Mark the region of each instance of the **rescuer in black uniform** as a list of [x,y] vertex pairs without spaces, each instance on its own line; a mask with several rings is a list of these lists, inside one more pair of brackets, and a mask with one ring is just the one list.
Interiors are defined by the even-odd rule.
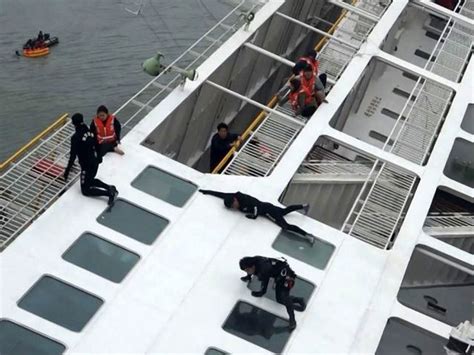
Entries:
[[245,271],[248,274],[240,279],[245,282],[249,282],[254,274],[262,283],[261,291],[252,291],[252,296],[257,297],[262,297],[266,292],[270,278],[274,278],[275,286],[275,294],[277,302],[285,306],[289,316],[289,329],[293,331],[296,327],[296,323],[294,311],[304,311],[306,307],[304,299],[299,297],[290,296],[290,291],[293,287],[295,283],[296,275],[285,260],[281,260],[259,256],[245,257],[240,260],[239,265],[241,270]]
[[297,210],[303,210],[306,214],[310,206],[308,204],[298,205],[291,205],[284,208],[279,207],[267,202],[263,202],[249,195],[240,192],[232,193],[226,193],[208,190],[198,190],[205,195],[210,195],[224,199],[224,205],[228,208],[238,209],[242,212],[246,213],[246,217],[250,219],[255,219],[259,216],[264,216],[271,220],[284,230],[292,232],[306,239],[313,245],[315,241],[315,236],[307,232],[295,225],[289,224],[284,218],[285,215]]
[[96,147],[97,141],[83,120],[83,114],[77,113],[72,116],[72,122],[75,127],[75,132],[71,139],[71,147],[69,161],[66,169],[64,173],[64,180],[67,181],[71,169],[77,156],[81,167],[81,191],[84,196],[108,196],[108,204],[112,205],[118,194],[117,189],[112,185],[108,185],[96,178],[99,164],[102,162],[102,159],[97,153]]

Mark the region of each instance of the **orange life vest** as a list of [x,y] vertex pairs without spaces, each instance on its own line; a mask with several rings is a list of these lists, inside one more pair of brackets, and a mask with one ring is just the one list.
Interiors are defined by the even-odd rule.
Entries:
[[306,91],[310,93],[310,96],[314,96],[315,94],[315,77],[313,74],[310,79],[306,79],[306,78],[304,75],[304,71],[302,71],[299,76],[302,87],[305,88]]
[[94,119],[94,123],[96,127],[97,135],[96,133],[97,140],[99,144],[106,143],[110,143],[116,141],[116,136],[114,127],[115,117],[114,115],[109,114],[104,123],[97,115]]
[[311,58],[311,57],[304,56],[298,59],[300,60],[297,61],[303,61],[312,66],[314,75],[315,77],[318,75],[319,69],[319,61],[316,59]]
[[297,111],[299,107],[299,102],[298,98],[300,94],[305,94],[305,99],[304,104],[305,106],[310,104],[313,100],[311,92],[305,87],[302,86],[299,91],[291,91],[288,97],[291,105],[294,110]]

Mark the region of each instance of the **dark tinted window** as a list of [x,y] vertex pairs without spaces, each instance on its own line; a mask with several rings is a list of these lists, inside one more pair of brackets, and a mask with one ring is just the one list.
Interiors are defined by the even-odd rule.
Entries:
[[103,301],[96,297],[88,293],[78,289],[63,282],[48,276],[43,276],[22,298],[18,304],[19,307],[50,321],[73,331],[81,331],[85,325],[101,306]]
[[0,320],[0,355],[51,355],[62,354],[65,350],[65,346],[44,336],[37,333],[10,321],[4,320]]
[[326,266],[334,250],[334,246],[317,238],[314,245],[309,244],[306,240],[289,232],[281,231],[272,246],[275,249],[283,253],[319,269],[324,269]]
[[447,342],[447,340],[426,330],[423,329],[398,318],[389,318],[378,347],[376,351],[376,355],[420,355],[424,354],[429,355],[447,355],[443,347]]
[[259,346],[275,353],[281,353],[286,344],[290,335],[288,328],[288,321],[257,307],[245,302],[239,301],[234,308],[224,324],[223,329],[228,332]]
[[230,353],[225,352],[215,348],[208,348],[204,354],[205,355],[227,355]]
[[114,244],[89,233],[85,233],[69,248],[63,256],[64,259],[76,265],[114,282],[121,282],[126,275],[139,260],[139,256],[124,249]]
[[169,224],[167,220],[161,217],[136,206],[124,200],[120,199],[115,202],[113,208],[108,208],[98,217],[97,221],[106,226],[129,237],[149,245],[153,243],[165,228]]
[[410,308],[453,326],[471,318],[472,310],[472,295],[474,295],[474,270],[472,266],[460,262],[453,258],[428,248],[417,246],[414,251],[403,279],[398,295],[399,302]]
[[161,170],[154,167],[146,167],[132,183],[132,186],[149,194],[165,201],[178,207],[182,207],[194,193],[197,189],[196,185]]

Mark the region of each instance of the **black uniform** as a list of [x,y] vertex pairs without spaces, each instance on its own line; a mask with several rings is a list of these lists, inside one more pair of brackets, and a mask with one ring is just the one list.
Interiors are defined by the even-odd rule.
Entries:
[[64,176],[65,180],[67,180],[70,171],[77,157],[78,157],[81,168],[81,190],[83,195],[88,196],[110,196],[113,192],[112,186],[106,184],[95,177],[97,173],[99,164],[103,161],[97,153],[96,146],[97,142],[94,136],[86,125],[82,123],[82,124],[76,126],[76,131],[71,138],[71,147],[69,161]]
[[240,192],[232,193],[225,193],[208,190],[199,190],[200,192],[225,199],[230,197],[238,199],[239,205],[239,211],[246,213],[246,218],[255,219],[259,216],[264,216],[271,220],[284,230],[286,230],[300,235],[304,237],[312,237],[312,235],[295,225],[289,224],[284,218],[285,215],[294,211],[306,208],[302,205],[291,205],[284,208],[279,207],[267,202],[263,202],[249,195]]
[[225,139],[221,138],[217,132],[212,138],[211,142],[210,155],[210,171],[212,172],[214,169],[227,154],[231,148],[231,144],[237,140],[239,136],[236,134],[228,133]]
[[[304,299],[299,297],[290,296],[290,291],[293,287],[295,283],[296,275],[285,260],[281,260],[259,256],[252,257],[256,272],[252,275],[256,275],[263,285],[260,291],[253,291],[252,295],[256,297],[262,297],[266,292],[270,278],[274,278],[275,284],[275,294],[277,302],[285,306],[289,315],[290,325],[295,323],[295,317],[294,310],[303,311],[306,307]],[[243,280],[247,280],[251,278],[243,278]]]

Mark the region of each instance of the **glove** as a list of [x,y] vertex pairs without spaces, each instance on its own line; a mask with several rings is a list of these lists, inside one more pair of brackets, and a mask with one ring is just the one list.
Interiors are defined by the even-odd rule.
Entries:
[[250,214],[246,214],[245,216],[250,219],[255,219],[258,217],[256,215]]
[[246,275],[248,276],[244,276],[240,278],[243,282],[247,282],[251,281],[251,275]]
[[251,294],[252,296],[257,297],[261,297],[265,294],[263,292],[259,291],[252,291]]
[[205,195],[206,195],[209,193],[205,190],[199,189],[198,191]]
[[69,173],[67,170],[63,175],[64,182],[67,182]]

